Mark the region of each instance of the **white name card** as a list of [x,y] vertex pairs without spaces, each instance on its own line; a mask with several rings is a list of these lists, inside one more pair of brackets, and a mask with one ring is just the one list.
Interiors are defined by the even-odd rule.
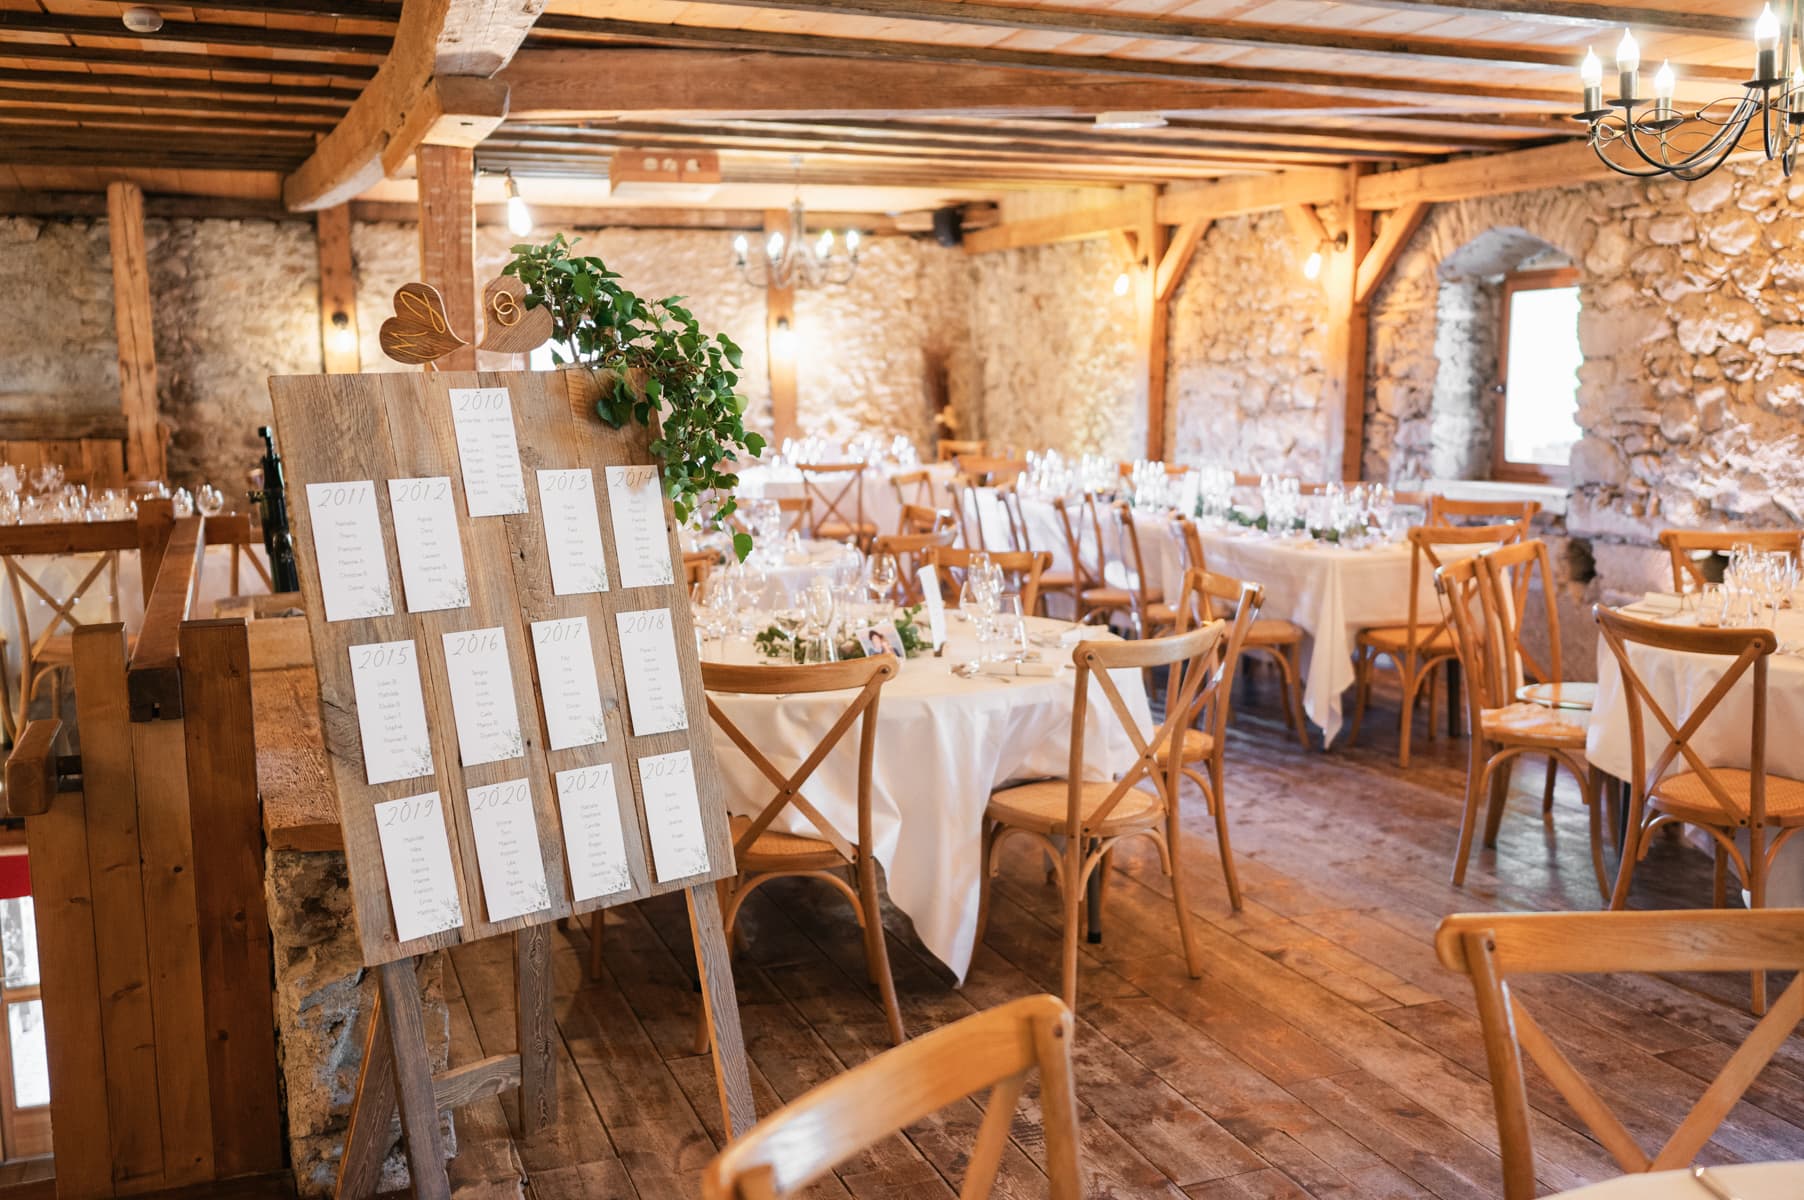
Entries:
[[666,882],[708,872],[709,861],[691,755],[688,749],[639,759],[639,773],[657,881]]
[[687,719],[670,610],[664,609],[617,613],[620,658],[624,667],[633,735],[644,736],[686,729]]
[[553,590],[558,595],[604,592],[610,589],[591,469],[572,469],[538,470],[537,477]]
[[531,626],[550,749],[559,750],[605,742],[608,735],[587,617],[579,617],[538,621]]
[[615,894],[632,888],[612,764],[603,764],[557,772],[556,783],[573,895],[577,902]]
[[504,633],[501,627],[442,634],[461,759],[468,766],[520,757],[524,752],[523,736],[514,697],[514,684]]
[[918,567],[917,576],[921,586],[923,599],[929,620],[930,633],[935,650],[945,643],[947,635],[946,612],[936,568],[931,563]]
[[367,782],[374,784],[432,775],[434,767],[415,645],[410,639],[392,642],[354,645],[349,648],[354,694]]
[[488,920],[496,922],[549,908],[551,903],[543,864],[528,779],[523,778],[468,789],[471,817]]
[[652,466],[609,466],[606,471],[611,517],[622,586],[628,588],[668,585],[675,582],[668,535],[664,522],[663,498],[658,470]]
[[389,480],[388,487],[407,610],[417,612],[467,607],[470,603],[470,590],[466,574],[449,476]]
[[511,408],[511,398],[506,388],[452,388],[449,393],[468,510],[472,518],[527,512],[526,495]]
[[395,611],[374,484],[369,480],[306,485],[315,554],[327,621],[339,621],[389,615]]
[[397,939],[404,942],[461,926],[463,920],[440,799],[436,791],[421,795],[375,803],[374,808]]

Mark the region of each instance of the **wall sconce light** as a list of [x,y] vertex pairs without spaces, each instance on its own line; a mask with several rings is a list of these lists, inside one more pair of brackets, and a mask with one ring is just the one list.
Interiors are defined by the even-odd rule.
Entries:
[[357,341],[355,333],[352,329],[349,315],[341,309],[332,313],[330,319],[331,330],[328,335],[328,345],[332,353],[339,355],[349,355],[357,349]]
[[773,356],[785,359],[793,357],[795,336],[788,317],[779,317],[771,337],[771,349]]
[[1129,273],[1124,271],[1118,275],[1113,285],[1113,293],[1119,297],[1126,296],[1130,290],[1132,281]]
[[1319,279],[1325,260],[1325,254],[1330,251],[1344,250],[1348,244],[1348,234],[1343,230],[1332,239],[1323,239],[1310,254],[1304,263],[1303,270],[1306,279],[1313,281]]

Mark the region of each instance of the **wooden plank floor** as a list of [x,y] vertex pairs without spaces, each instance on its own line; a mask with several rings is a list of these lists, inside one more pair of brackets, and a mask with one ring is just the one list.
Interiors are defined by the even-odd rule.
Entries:
[[[1461,1197],[1501,1194],[1494,1121],[1470,986],[1435,963],[1429,939],[1439,917],[1457,910],[1599,908],[1577,791],[1563,782],[1551,828],[1540,821],[1540,765],[1524,770],[1496,850],[1477,853],[1463,892],[1447,885],[1463,777],[1463,743],[1421,741],[1409,773],[1395,768],[1395,708],[1375,707],[1361,747],[1305,754],[1277,723],[1269,686],[1242,704],[1228,756],[1231,826],[1247,909],[1229,913],[1210,822],[1194,795],[1181,859],[1206,967],[1202,979],[1186,977],[1164,876],[1151,849],[1123,849],[1109,889],[1104,943],[1083,948],[1075,1059],[1090,1195],[1184,1200]],[[585,980],[586,932],[558,932],[561,1120],[548,1134],[516,1144],[508,1138],[509,1098],[460,1112],[454,1177],[460,1196],[691,1198],[722,1133],[708,1059],[692,1051],[697,1006],[682,902],[666,898],[609,914],[603,979]],[[886,1048],[880,1006],[865,979],[858,928],[826,888],[784,880],[747,904],[746,944],[735,969],[760,1113]],[[1663,1140],[1749,1027],[1745,979],[1552,977],[1521,990],[1646,1146]],[[889,944],[906,1025],[913,1034],[1029,992],[1058,990],[1057,903],[1034,854],[1018,841],[999,878],[990,930],[962,990],[917,945],[899,913],[888,913]],[[980,1111],[968,1102],[859,1157],[813,1195],[868,1198],[953,1197]],[[1793,1038],[1707,1151],[1705,1162],[1804,1158],[1804,1039]],[[510,943],[497,939],[454,950],[450,979],[454,1061],[513,1049]],[[1567,1108],[1534,1080],[1542,1190],[1559,1190],[1618,1173]],[[1696,907],[1709,903],[1709,863],[1703,854],[1672,840],[1656,846],[1636,875],[1635,907]],[[1033,1098],[1024,1102],[997,1195],[1044,1196]]]

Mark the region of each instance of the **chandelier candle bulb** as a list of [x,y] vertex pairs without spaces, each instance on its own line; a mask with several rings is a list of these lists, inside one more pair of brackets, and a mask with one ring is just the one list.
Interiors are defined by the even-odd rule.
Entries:
[[1583,109],[1586,114],[1600,112],[1603,108],[1601,83],[1602,79],[1602,66],[1593,49],[1588,48],[1587,53],[1581,68],[1581,78],[1583,98]]
[[749,247],[748,239],[743,233],[734,238],[733,246],[738,266],[742,267],[746,266]]
[[1617,50],[1617,65],[1619,76],[1619,102],[1625,106],[1633,104],[1638,98],[1638,74],[1640,62],[1639,47],[1631,31],[1626,30]]
[[823,230],[817,242],[817,254],[824,259],[833,253],[834,245],[834,236],[831,230]]
[[1781,34],[1780,24],[1769,3],[1765,5],[1755,24],[1754,37],[1757,52],[1756,61],[1755,81],[1760,84],[1769,85],[1780,80],[1777,64],[1777,49]]
[[1654,96],[1655,102],[1653,119],[1658,122],[1672,119],[1674,115],[1673,98],[1676,85],[1676,79],[1669,62],[1664,62],[1654,78]]
[[845,241],[850,257],[855,261],[857,256],[860,242],[860,234],[855,230],[848,230],[845,236]]

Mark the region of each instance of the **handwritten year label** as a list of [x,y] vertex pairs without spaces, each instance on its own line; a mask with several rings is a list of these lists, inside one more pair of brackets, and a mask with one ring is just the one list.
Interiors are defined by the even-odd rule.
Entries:
[[539,470],[537,477],[553,591],[560,595],[605,592],[609,587],[599,516],[596,504],[592,471],[586,468],[573,469]]
[[501,627],[442,634],[461,757],[466,766],[520,757],[525,750],[515,697],[514,684],[506,641]]
[[392,642],[354,645],[349,648],[353,687],[367,782],[374,784],[434,774],[434,767],[415,645],[410,639]]
[[531,628],[550,749],[554,751],[604,742],[607,736],[604,712],[587,617],[577,617],[534,622]]
[[548,908],[551,903],[537,831],[529,781],[523,778],[469,789],[472,831],[475,839],[488,921],[497,922]]
[[461,926],[463,919],[439,793],[430,793],[376,803],[374,810],[398,941],[404,942]]
[[388,491],[402,574],[403,591],[409,611],[434,611],[469,606],[470,595],[449,476],[389,480]]
[[658,470],[652,466],[609,466],[606,471],[611,516],[622,587],[629,588],[670,585],[674,579],[668,532],[664,520],[664,503]]
[[632,888],[613,768],[609,763],[557,772],[556,783],[573,895],[579,901],[615,894]]
[[511,399],[506,388],[448,389],[468,511],[473,518],[527,512],[526,494],[511,408]]
[[619,652],[625,671],[629,710],[635,737],[687,729],[687,716],[670,610],[663,609],[617,613]]
[[709,861],[690,751],[681,751],[638,759],[640,779],[657,880],[666,882],[708,872]]
[[374,484],[370,481],[307,484],[307,493],[314,546],[327,621],[339,621],[389,615],[395,611]]

